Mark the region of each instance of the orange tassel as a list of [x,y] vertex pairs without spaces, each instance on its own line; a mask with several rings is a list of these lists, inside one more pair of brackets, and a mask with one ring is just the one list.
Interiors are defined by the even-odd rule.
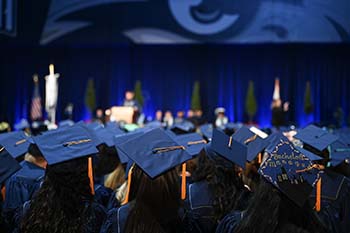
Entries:
[[126,195],[125,199],[122,204],[123,205],[127,204],[129,201],[129,197],[131,184],[132,178],[132,173],[134,166],[134,164],[130,169],[128,173],[128,183]]
[[6,196],[6,188],[4,185],[1,190],[1,193],[3,201],[5,200]]
[[182,166],[182,177],[181,192],[181,199],[184,200],[186,199],[186,163],[183,163]]
[[91,193],[94,195],[95,195],[94,184],[93,172],[92,159],[90,156],[88,159],[88,175],[90,182]]
[[259,153],[258,158],[258,163],[261,164],[262,162],[262,155],[263,154]]
[[321,182],[321,178],[320,178],[317,183],[316,186],[316,203],[315,208],[317,212],[320,212],[321,210],[321,189],[322,185]]

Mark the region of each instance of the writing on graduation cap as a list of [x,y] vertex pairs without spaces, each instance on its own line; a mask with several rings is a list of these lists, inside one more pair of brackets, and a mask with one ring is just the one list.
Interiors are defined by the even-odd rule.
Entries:
[[180,146],[175,146],[163,147],[155,148],[151,151],[155,154],[158,154],[172,151],[177,150],[183,150],[187,149],[183,146],[178,145]]
[[83,143],[87,143],[93,141],[90,139],[81,139],[83,140],[72,141],[64,143],[63,144],[64,147],[68,147],[74,145],[82,144]]

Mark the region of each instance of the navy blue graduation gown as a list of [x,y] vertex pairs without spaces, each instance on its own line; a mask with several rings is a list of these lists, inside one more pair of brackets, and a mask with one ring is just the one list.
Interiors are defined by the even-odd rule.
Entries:
[[113,191],[111,195],[110,194],[110,198],[107,205],[107,210],[110,210],[114,208],[119,208],[121,206],[121,202],[120,204],[119,200],[117,200],[116,195],[116,191]]
[[218,223],[215,220],[214,214],[213,201],[214,200],[209,189],[207,181],[199,181],[201,182],[196,182],[189,185],[188,190],[188,195],[184,205],[185,215],[183,219],[184,225],[186,232],[199,232],[203,233],[208,232],[214,232]]
[[[321,203],[321,211],[319,212],[319,216],[328,227],[331,233],[349,233],[350,231],[350,179],[346,177],[328,170],[326,170],[322,175]],[[311,201],[315,203],[316,190],[311,196]]]
[[45,169],[42,168],[32,163],[25,161],[21,162],[22,168],[14,174],[7,180],[5,184],[6,188],[6,197],[4,203],[4,208],[5,210],[17,208],[21,206],[27,201],[31,199],[33,195],[40,187],[45,175]]
[[113,192],[113,190],[105,187],[104,185],[99,184],[95,184],[94,186],[95,190],[95,193],[94,197],[95,201],[105,207],[107,207],[109,203],[110,198]]
[[216,233],[233,233],[240,222],[242,220],[244,212],[236,211],[234,211],[229,214],[225,216],[219,224],[216,230]]
[[108,211],[107,217],[101,229],[100,233],[123,233],[125,229],[125,225],[130,209],[130,203],[128,203],[118,208],[114,208]]

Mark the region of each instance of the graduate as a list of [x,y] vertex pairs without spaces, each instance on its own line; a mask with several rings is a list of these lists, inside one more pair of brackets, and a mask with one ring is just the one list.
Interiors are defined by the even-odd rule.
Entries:
[[[114,209],[110,210],[101,232],[151,232],[155,233],[174,232],[184,232],[179,212],[181,208],[181,199],[186,199],[186,169],[185,162],[193,158],[187,151],[185,146],[180,145],[173,139],[162,129],[155,129],[144,133],[144,134],[121,145],[119,148],[127,154],[134,164],[129,171],[128,182],[128,190],[125,201],[123,206],[118,209]],[[176,167],[182,164],[182,181],[181,186],[178,180],[178,172]]]
[[[5,151],[3,149],[0,153],[0,189],[4,188],[3,184],[11,175],[20,169],[21,169],[21,167],[17,161],[9,154]],[[4,193],[0,193],[0,226],[1,232],[9,232],[10,228],[4,216],[2,216],[2,210],[3,200],[5,197]]]
[[[243,183],[238,175],[233,161],[221,156],[212,149],[217,150],[220,143],[216,140],[221,140],[223,135],[226,136],[223,132],[214,131],[213,144],[209,144],[201,152],[198,158],[197,169],[193,172],[192,177],[193,183],[189,185],[188,192],[188,197],[185,203],[185,212],[184,223],[186,232],[214,232],[219,221],[235,207],[238,198],[243,188]],[[229,157],[231,155],[225,154]],[[220,149],[219,152],[223,153]]]
[[[344,176],[343,169],[339,169],[340,164],[346,164],[346,160],[350,159],[350,148],[346,141],[348,137],[341,137],[331,134],[324,130],[313,125],[310,125],[299,131],[295,137],[301,140],[304,144],[303,149],[308,157],[321,166],[325,167],[324,173],[321,176],[322,180],[321,191],[321,204],[318,213],[320,217],[329,228],[330,232],[341,233],[350,232],[350,224],[348,220],[350,217],[350,181],[348,177]],[[314,190],[310,197],[310,201],[315,201],[317,196],[316,194],[316,190]]]
[[12,132],[5,135],[0,139],[0,144],[3,145],[5,151],[9,153],[12,157],[20,160],[24,156],[24,160],[20,164],[22,168],[19,170],[8,179],[5,184],[5,199],[3,208],[4,213],[8,221],[11,222],[15,209],[23,205],[27,201],[31,199],[40,186],[43,180],[47,163],[44,157],[30,138],[22,131],[17,132]]
[[261,233],[290,232],[298,232],[323,233],[328,232],[326,227],[322,222],[313,209],[314,203],[309,203],[308,198],[313,189],[319,181],[321,172],[318,166],[314,166],[310,159],[294,148],[294,146],[287,140],[281,140],[269,155],[263,161],[259,169],[261,179],[247,208],[245,211],[236,211],[226,216],[218,227],[216,232],[230,232],[239,233],[246,232],[252,233],[257,232]]
[[99,232],[101,226],[106,214],[105,209],[100,205],[94,202],[94,198],[93,171],[91,155],[98,153],[96,148],[96,144],[87,129],[78,124],[61,130],[55,130],[33,138],[38,147],[47,160],[48,164],[44,181],[40,189],[30,202],[26,202],[23,206],[23,210],[19,212],[17,217],[18,227],[18,232],[26,233],[49,232]]

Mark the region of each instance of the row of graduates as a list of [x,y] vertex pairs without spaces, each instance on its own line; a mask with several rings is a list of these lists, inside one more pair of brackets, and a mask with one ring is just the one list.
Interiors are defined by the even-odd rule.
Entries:
[[[143,128],[130,133],[123,132],[115,125],[88,124],[78,123],[72,126],[60,128],[31,137],[22,132],[17,132],[0,135],[1,152],[0,159],[0,182],[5,189],[2,202],[1,232],[350,232],[348,220],[350,183],[347,177],[348,139],[348,132],[340,132],[334,135],[312,125],[299,131],[292,141],[303,142],[303,148],[296,146],[279,132],[268,136],[256,128],[241,127],[232,135],[230,130],[218,130],[208,126],[201,127],[201,134],[191,132],[191,127],[183,125],[168,131],[152,126]],[[109,177],[119,181],[111,190],[103,185],[105,175],[110,173]],[[24,156],[24,161],[17,163]]]

